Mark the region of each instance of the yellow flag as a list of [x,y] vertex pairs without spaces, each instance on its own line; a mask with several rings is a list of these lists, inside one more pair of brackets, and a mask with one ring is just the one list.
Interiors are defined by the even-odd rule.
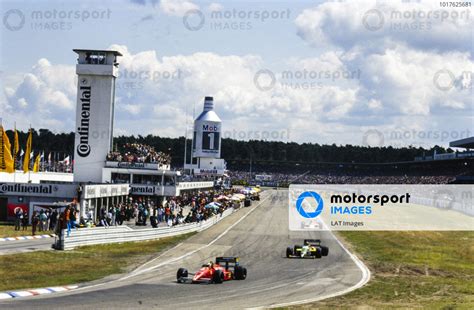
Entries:
[[30,170],[29,167],[30,159],[30,155],[32,147],[32,131],[30,128],[27,140],[25,155],[23,163],[23,169],[24,173],[26,173]]
[[13,156],[16,157],[19,151],[19,141],[18,132],[15,127],[14,136],[14,147]]
[[40,164],[41,154],[38,154],[35,160],[33,168],[33,172],[39,172]]
[[14,162],[11,153],[11,145],[8,137],[2,126],[0,124],[0,172],[4,172],[13,173],[14,171]]

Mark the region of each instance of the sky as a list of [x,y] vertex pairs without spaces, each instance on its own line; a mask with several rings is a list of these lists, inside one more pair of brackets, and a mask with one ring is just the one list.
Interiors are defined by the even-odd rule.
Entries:
[[119,50],[122,54],[117,82],[114,135],[156,135],[170,137],[183,136],[194,118],[201,111],[205,96],[214,96],[216,113],[223,119],[223,136],[242,140],[257,139],[334,144],[347,144],[371,146],[448,146],[448,142],[474,135],[473,93],[472,88],[474,23],[471,8],[443,8],[438,1],[367,0],[349,1],[248,1],[141,0],[65,1],[2,1],[0,5],[1,22],[0,29],[0,117],[5,128],[47,128],[55,132],[74,131],[77,85],[75,48]]

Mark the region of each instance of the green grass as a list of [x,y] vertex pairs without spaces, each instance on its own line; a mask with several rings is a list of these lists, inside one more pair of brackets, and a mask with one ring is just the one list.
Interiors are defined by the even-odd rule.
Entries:
[[[20,231],[15,231],[15,226],[13,225],[0,225],[0,238],[10,237],[27,236],[31,236],[32,234],[32,229],[31,225],[28,226],[28,230],[24,231],[23,232],[22,227],[20,227]],[[40,232],[37,228],[36,235],[51,234],[54,232],[52,231],[44,231]]]
[[134,242],[80,247],[70,251],[44,251],[0,256],[0,291],[29,288],[36,288],[48,286],[67,285],[95,280],[114,274],[122,273],[146,262],[160,252],[188,238],[195,233],[144,242]]
[[297,307],[307,309],[380,309],[474,309],[474,232],[339,232],[339,235],[345,242],[366,264],[372,270],[372,279],[366,286],[349,294],[319,302]]

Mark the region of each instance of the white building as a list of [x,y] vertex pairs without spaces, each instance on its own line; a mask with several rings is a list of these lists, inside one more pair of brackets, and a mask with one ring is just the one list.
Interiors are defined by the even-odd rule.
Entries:
[[122,162],[106,161],[105,166],[102,170],[102,179],[104,183],[126,183],[130,184],[130,194],[134,199],[141,198],[149,199],[157,203],[161,203],[164,198],[178,196],[184,191],[188,191],[203,190],[213,188],[214,182],[210,181],[194,182],[180,182],[180,172],[171,170],[169,166],[164,166],[157,163],[134,163]]
[[118,75],[118,66],[117,57],[122,55],[116,51],[92,50],[75,49],[74,52],[78,53],[78,62],[76,66],[76,72],[78,76],[76,115],[76,130],[74,154],[74,182],[102,182],[102,167],[104,169],[105,159],[112,149],[113,139],[114,110],[115,102],[115,82]]
[[225,160],[220,158],[221,156],[222,121],[221,120],[214,110],[214,106],[213,97],[205,97],[203,111],[196,119],[194,123],[194,128],[192,148],[192,164],[185,164],[185,169],[192,171],[194,175],[222,176],[225,174],[226,166]]
[[[44,172],[23,174],[19,172],[12,174],[0,173],[0,221],[11,220],[15,209],[19,207],[29,211],[30,217],[33,209],[63,206],[75,201],[82,217],[92,210],[96,220],[100,208],[108,208],[115,204],[129,200],[129,195],[149,199],[159,203],[166,197],[179,195],[184,191],[192,191],[213,188],[214,182],[179,182],[179,172],[170,170],[169,165],[161,165],[157,163],[134,163],[105,161],[112,148],[114,120],[115,86],[119,64],[117,58],[122,55],[118,51],[74,49],[78,56],[76,70],[78,77],[76,115],[76,132],[74,150],[74,174]],[[215,137],[211,144],[199,144],[200,155],[209,156],[201,158],[206,167],[223,173],[223,160],[219,159],[220,153],[220,126],[214,121],[203,119],[201,125],[210,124]],[[200,136],[208,133],[200,131]],[[214,113],[210,104],[210,112]]]

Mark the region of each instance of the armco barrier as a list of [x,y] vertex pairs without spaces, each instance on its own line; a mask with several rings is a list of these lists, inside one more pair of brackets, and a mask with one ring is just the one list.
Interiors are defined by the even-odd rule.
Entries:
[[81,246],[124,242],[137,241],[142,241],[156,239],[184,234],[192,232],[197,232],[208,228],[234,212],[233,208],[225,210],[222,215],[215,216],[205,221],[169,227],[154,228],[134,229],[127,226],[121,226],[89,228],[85,228],[76,230],[72,230],[70,236],[66,237],[66,231],[63,230],[62,236],[56,239],[55,248],[66,250]]

